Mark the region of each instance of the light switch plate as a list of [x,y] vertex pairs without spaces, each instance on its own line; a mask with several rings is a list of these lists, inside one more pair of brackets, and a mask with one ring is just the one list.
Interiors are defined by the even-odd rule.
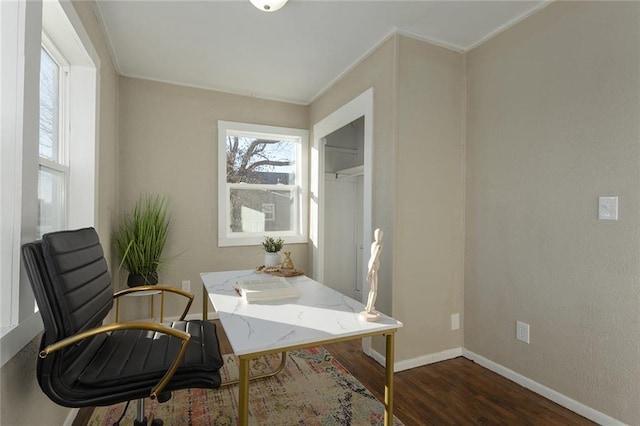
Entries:
[[529,344],[530,342],[530,328],[529,324],[519,321],[517,321],[516,328],[516,339],[525,343]]
[[599,197],[598,214],[598,218],[601,220],[618,220],[618,197]]

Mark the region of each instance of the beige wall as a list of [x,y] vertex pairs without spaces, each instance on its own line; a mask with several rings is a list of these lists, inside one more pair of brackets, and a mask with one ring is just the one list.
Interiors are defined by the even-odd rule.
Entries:
[[464,65],[461,54],[406,37],[400,37],[398,61],[398,130],[394,222],[395,242],[393,284],[393,315],[405,323],[398,335],[397,360],[406,360],[462,346],[462,330],[451,331],[451,315],[457,313],[462,317],[463,283],[463,152],[464,142],[463,135]]
[[36,377],[36,362],[38,354],[41,334],[34,339],[0,369],[0,424],[10,426],[17,426],[62,425],[70,412],[69,408],[59,406],[49,400],[39,387]]
[[[222,120],[308,129],[308,107],[136,79],[120,77],[120,199],[122,208],[126,209],[143,192],[155,192],[169,195],[171,199],[170,209],[174,215],[166,252],[170,259],[160,274],[162,282],[180,288],[182,280],[190,280],[196,298],[190,313],[200,313],[202,304],[200,272],[253,268],[263,263],[263,249],[259,246],[219,248],[217,244],[218,169],[217,136],[217,121]],[[307,266],[306,243],[284,246],[292,251],[292,259],[297,267],[304,270]],[[167,315],[177,315],[180,311],[178,305],[170,304]],[[124,273],[121,281],[124,286]]]
[[[84,26],[101,61],[99,83],[98,148],[98,173],[97,178],[98,192],[97,221],[96,228],[100,234],[101,241],[110,243],[111,213],[117,207],[117,96],[118,92],[117,75],[112,64],[106,43],[92,10],[93,2],[74,1],[73,5]],[[56,405],[47,398],[41,390],[36,379],[36,362],[40,339],[39,335],[0,369],[0,425],[62,425],[71,409]],[[31,24],[40,27],[40,22]]]
[[[640,49],[640,2],[556,2],[468,54],[468,123],[466,175],[465,348],[477,353],[599,411],[627,423],[636,424],[640,421],[640,355],[639,346],[640,312],[640,165]],[[597,196],[618,195],[620,202],[619,222],[597,221]],[[523,321],[531,325],[531,345],[515,341],[515,320]]]
[[[370,87],[374,87],[374,161],[373,228],[380,227],[384,230],[384,248],[381,262],[377,308],[396,317],[404,323],[396,341],[396,360],[403,361],[462,346],[462,332],[450,330],[451,313],[462,313],[463,195],[463,57],[459,54],[402,36],[393,36],[311,104],[310,125],[313,125]],[[376,341],[373,348],[382,353],[384,348],[381,341]]]

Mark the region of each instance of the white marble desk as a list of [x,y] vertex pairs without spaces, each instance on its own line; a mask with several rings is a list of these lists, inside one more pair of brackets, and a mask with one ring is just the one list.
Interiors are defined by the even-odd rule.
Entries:
[[383,314],[378,322],[365,322],[358,314],[365,309],[364,305],[344,295],[305,276],[287,278],[299,291],[300,297],[296,299],[250,304],[243,302],[232,285],[239,279],[255,279],[269,276],[250,270],[202,273],[201,277],[206,291],[217,313],[235,354],[239,357],[239,425],[248,425],[248,411],[249,361],[260,356],[296,349],[377,335],[386,335],[385,425],[391,425],[393,418],[393,376],[394,334],[403,324]]

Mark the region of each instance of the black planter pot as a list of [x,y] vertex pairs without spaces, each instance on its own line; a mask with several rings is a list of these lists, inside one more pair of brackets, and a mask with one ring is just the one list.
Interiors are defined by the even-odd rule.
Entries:
[[158,284],[158,275],[157,273],[145,275],[139,274],[135,274],[129,273],[127,280],[127,285],[130,287],[134,287],[148,285],[154,285]]

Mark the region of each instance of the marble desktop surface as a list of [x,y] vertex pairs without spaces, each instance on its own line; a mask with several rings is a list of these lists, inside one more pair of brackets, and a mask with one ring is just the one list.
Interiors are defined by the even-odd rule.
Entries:
[[300,298],[250,304],[243,301],[234,289],[233,284],[240,279],[251,279],[268,278],[270,275],[249,270],[238,271],[216,272],[201,273],[201,278],[228,337],[235,354],[242,355],[272,350],[277,350],[310,343],[319,343],[341,337],[356,336],[373,332],[380,332],[401,327],[402,323],[383,314],[378,322],[368,322],[360,318],[359,313],[366,308],[363,304],[313,280],[305,276],[286,278],[299,290]]

